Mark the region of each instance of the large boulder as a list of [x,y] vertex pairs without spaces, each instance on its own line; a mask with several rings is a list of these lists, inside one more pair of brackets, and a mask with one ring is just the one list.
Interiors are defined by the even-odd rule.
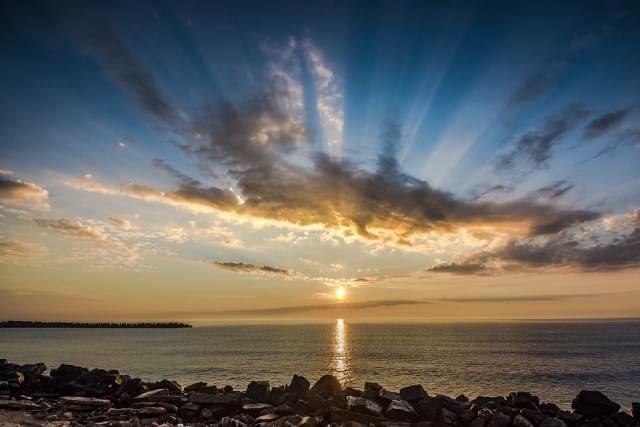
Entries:
[[383,410],[382,406],[375,402],[371,400],[360,397],[351,396],[347,396],[347,409],[351,411],[355,411],[369,415],[377,416],[377,417],[381,416]]
[[441,406],[457,414],[460,414],[468,408],[468,404],[452,398],[444,395],[437,395],[436,398],[440,403]]
[[310,392],[312,394],[317,394],[325,398],[327,398],[341,391],[341,386],[338,380],[332,375],[324,375],[311,387]]
[[385,416],[393,420],[402,421],[406,421],[414,419],[417,415],[415,411],[411,405],[407,402],[401,399],[397,399],[390,402],[385,412]]
[[440,411],[440,404],[438,400],[434,398],[429,398],[415,403],[414,407],[419,416],[420,420],[429,422],[433,422],[437,421],[438,415]]
[[511,423],[511,417],[508,415],[502,412],[495,412],[491,418],[491,419],[488,424],[488,427],[509,427]]
[[270,394],[270,387],[269,382],[263,381],[253,381],[248,384],[245,394],[246,397],[253,400],[257,402],[265,403],[269,402]]
[[528,419],[524,416],[520,414],[517,414],[512,421],[513,427],[534,427],[533,423]]
[[286,389],[286,392],[290,393],[296,397],[299,398],[306,394],[310,388],[310,383],[305,377],[294,374],[292,379],[289,385]]
[[400,390],[400,396],[406,401],[413,403],[418,401],[423,400],[428,398],[428,394],[421,385],[417,384],[418,385],[413,385],[405,387]]
[[540,406],[539,397],[535,396],[528,392],[523,392],[521,391],[512,393],[508,396],[507,401],[510,406],[520,409],[525,408],[536,410]]
[[616,412],[620,409],[620,405],[607,398],[603,393],[596,391],[582,390],[572,402],[572,407],[576,413],[577,412],[587,417],[593,417],[606,416]]
[[394,400],[403,400],[401,396],[397,393],[392,392],[384,388],[380,388],[378,392],[378,401],[381,403],[386,406],[387,405]]

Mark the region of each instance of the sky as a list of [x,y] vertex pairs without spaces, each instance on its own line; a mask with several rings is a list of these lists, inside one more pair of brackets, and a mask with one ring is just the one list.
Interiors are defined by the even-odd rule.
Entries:
[[321,1],[311,2],[167,2],[39,2],[6,0],[0,8],[0,258],[0,319],[71,320],[182,320],[195,322],[318,321],[340,318],[356,321],[619,318],[640,315],[640,4],[626,1],[504,2]]

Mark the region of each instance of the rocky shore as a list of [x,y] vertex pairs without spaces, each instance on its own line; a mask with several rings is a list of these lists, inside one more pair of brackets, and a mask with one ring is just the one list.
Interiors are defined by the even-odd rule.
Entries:
[[630,413],[622,411],[620,406],[598,391],[580,391],[573,402],[571,411],[564,410],[550,402],[541,402],[538,397],[523,391],[513,392],[505,396],[479,396],[471,400],[463,395],[454,398],[442,395],[431,396],[421,385],[410,385],[397,391],[391,391],[374,382],[366,382],[362,390],[349,387],[343,388],[335,377],[326,374],[312,384],[302,376],[294,375],[288,385],[272,386],[266,381],[252,381],[245,390],[238,391],[227,385],[221,388],[201,382],[184,387],[172,380],[149,382],[120,373],[116,370],[92,369],[63,364],[49,372],[43,363],[19,365],[0,359],[0,425],[103,426],[210,426],[236,427],[253,426],[312,427],[316,426],[457,427],[627,427],[640,426],[640,403],[633,403]]

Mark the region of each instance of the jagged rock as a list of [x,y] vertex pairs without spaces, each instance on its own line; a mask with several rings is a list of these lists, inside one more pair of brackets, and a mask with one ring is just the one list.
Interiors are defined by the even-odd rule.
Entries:
[[525,408],[536,410],[540,404],[538,396],[535,396],[528,392],[516,392],[510,394],[507,399],[508,404],[513,407],[520,409]]
[[417,384],[418,385],[413,385],[405,387],[400,389],[400,396],[406,401],[412,403],[429,398],[428,397],[428,394],[421,385]]
[[509,427],[511,423],[511,417],[508,415],[501,412],[495,412],[491,418],[491,419],[488,424],[488,427]]
[[527,408],[523,408],[520,412],[521,416],[522,415],[530,421],[534,426],[538,426],[546,417],[547,419],[547,415],[541,412],[533,410]]
[[441,412],[441,422],[447,426],[456,426],[458,423],[457,415],[452,411],[448,410],[447,408],[443,408]]
[[255,401],[263,403],[269,402],[270,391],[270,387],[269,382],[261,381],[253,381],[248,384],[245,394],[246,397]]
[[640,402],[632,402],[631,413],[632,415],[635,419],[640,421]]
[[475,404],[483,408],[488,408],[494,411],[499,406],[506,402],[505,398],[500,396],[491,397],[487,396],[479,396],[469,403]]
[[363,392],[357,389],[350,387],[348,387],[343,390],[345,396],[363,397]]
[[596,391],[582,390],[572,402],[572,407],[574,411],[582,414],[587,417],[592,417],[605,416],[617,412],[621,406],[607,398],[603,393]]
[[534,427],[534,425],[524,416],[520,414],[517,414],[513,420],[513,427]]
[[205,382],[196,382],[184,388],[184,392],[187,393],[189,393],[193,391],[201,391],[199,390],[207,386],[207,383]]
[[241,399],[240,395],[236,393],[210,394],[206,393],[192,392],[187,399],[191,402],[201,404],[213,404],[226,405],[230,406],[239,404]]
[[379,404],[371,400],[360,397],[348,396],[347,399],[347,409],[349,410],[379,417],[382,413],[383,409]]
[[121,396],[126,393],[129,396],[136,396],[142,393],[142,380],[139,378],[126,378],[123,382],[118,388],[115,393],[116,396]]
[[401,399],[391,400],[385,412],[385,416],[390,419],[395,420],[404,421],[414,419],[417,415],[415,411],[411,405],[407,402]]
[[148,384],[150,390],[159,389],[164,389],[168,390],[169,394],[182,394],[182,388],[180,384],[175,381],[171,381],[166,379],[164,379],[156,383]]
[[305,377],[294,374],[292,379],[289,385],[286,389],[286,392],[290,393],[298,398],[302,397],[304,395],[309,391],[310,387],[310,383]]
[[341,390],[341,386],[338,380],[332,375],[324,375],[311,387],[310,392],[312,394],[317,394],[325,398],[332,396]]
[[539,427],[567,427],[567,425],[560,419],[552,417],[547,417],[549,418],[546,418],[540,423]]
[[88,397],[70,396],[61,397],[61,401],[65,404],[70,405],[80,406],[101,407],[111,407],[111,401],[106,399],[92,398]]
[[414,404],[414,407],[419,416],[420,419],[424,421],[434,422],[438,419],[438,414],[440,411],[440,404],[438,400],[434,398],[429,398],[418,402]]
[[10,400],[0,399],[0,409],[21,410],[36,410],[41,409],[40,405],[34,403],[28,400]]
[[464,404],[468,405],[469,403],[470,402],[468,397],[463,394],[460,394],[454,399]]
[[436,398],[439,402],[441,406],[457,414],[461,413],[468,408],[468,404],[459,401],[450,397],[443,395],[437,395]]
[[378,392],[378,401],[384,405],[386,406],[387,405],[394,400],[403,400],[401,396],[397,393],[392,392],[384,388],[380,388]]

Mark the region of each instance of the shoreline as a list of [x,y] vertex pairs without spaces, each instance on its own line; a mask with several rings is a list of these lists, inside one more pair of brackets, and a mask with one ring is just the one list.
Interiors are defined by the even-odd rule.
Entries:
[[229,386],[219,387],[200,382],[185,386],[168,379],[152,382],[122,374],[118,370],[92,369],[63,364],[47,373],[47,367],[42,363],[18,365],[0,358],[0,425],[103,426],[219,426],[228,427],[260,426],[307,427],[334,425],[357,427],[370,426],[401,427],[640,427],[640,404],[635,400],[629,413],[598,391],[580,391],[573,402],[571,412],[551,402],[541,402],[539,398],[525,391],[512,392],[502,396],[479,396],[471,399],[463,395],[454,398],[442,395],[430,395],[422,385],[415,384],[391,391],[374,382],[365,382],[363,389],[343,387],[333,375],[324,375],[314,383],[295,373],[288,385],[272,386],[267,381],[251,381],[244,390],[238,391]]

